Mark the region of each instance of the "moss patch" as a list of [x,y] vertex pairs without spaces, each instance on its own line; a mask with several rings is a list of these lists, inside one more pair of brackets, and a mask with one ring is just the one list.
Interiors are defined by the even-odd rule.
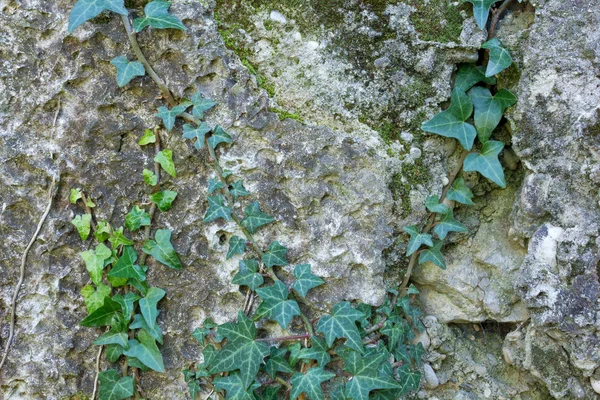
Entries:
[[447,0],[431,0],[427,3],[422,0],[411,0],[407,2],[417,10],[410,15],[410,19],[419,35],[422,40],[440,42],[444,43],[449,42],[458,42],[462,28],[463,18],[460,13],[461,10],[467,10],[466,4],[456,5]]
[[426,183],[430,178],[429,172],[422,163],[423,162],[419,159],[410,164],[404,164],[400,173],[394,175],[391,182],[390,187],[393,199],[396,201],[401,200],[401,209],[398,209],[393,210],[403,218],[409,215],[412,209],[412,205],[410,199],[410,191],[414,185]]
[[270,108],[269,111],[276,113],[281,121],[285,120],[286,119],[292,119],[297,121],[303,124],[304,120],[301,118],[299,114],[295,113],[291,113],[287,111],[281,109],[275,108]]

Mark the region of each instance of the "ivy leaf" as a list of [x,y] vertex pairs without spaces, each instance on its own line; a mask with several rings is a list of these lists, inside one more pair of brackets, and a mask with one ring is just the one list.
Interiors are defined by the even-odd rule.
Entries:
[[359,320],[364,317],[363,313],[351,307],[350,302],[340,302],[334,306],[332,315],[324,315],[319,321],[317,325],[317,331],[324,333],[328,346],[331,347],[336,338],[346,338],[346,346],[363,353],[364,351],[360,335],[357,327],[355,321]]
[[121,305],[123,314],[127,318],[127,322],[131,319],[131,315],[134,309],[134,303],[140,299],[139,295],[133,292],[128,292],[124,297],[120,294],[115,295],[112,299],[117,302]]
[[154,161],[159,163],[166,172],[173,177],[176,177],[176,173],[175,166],[173,161],[172,156],[173,155],[171,150],[162,150],[154,157]]
[[217,179],[212,178],[209,180],[208,193],[208,194],[212,194],[213,193],[217,190],[224,188],[225,186],[221,180],[217,180]]
[[143,316],[139,314],[134,314],[134,320],[129,326],[130,329],[142,329],[149,333],[158,343],[163,344],[163,338],[162,333],[159,326],[155,324],[154,326],[149,326]]
[[97,246],[95,251],[89,250],[80,253],[80,255],[86,264],[86,268],[89,273],[93,283],[99,285],[102,279],[102,272],[105,265],[105,261],[111,257],[112,253],[104,244],[101,243]]
[[209,371],[212,374],[223,372],[240,371],[240,377],[243,386],[246,390],[253,382],[265,357],[270,353],[268,346],[262,342],[255,341],[256,335],[256,328],[254,324],[241,310],[238,314],[238,323],[225,323],[218,328],[218,334],[227,338],[229,342],[218,352],[218,357],[214,362]]
[[487,142],[492,134],[493,130],[497,127],[504,113],[505,109],[516,103],[517,99],[509,90],[501,89],[496,95],[492,96],[491,92],[487,88],[479,87],[474,87],[468,93],[473,103],[475,111],[474,116],[475,126],[477,130],[478,137],[481,143]]
[[426,207],[430,212],[435,213],[444,214],[451,210],[450,209],[450,208],[444,204],[443,204],[439,202],[439,198],[436,194],[431,196],[427,197],[425,205],[426,205]]
[[96,229],[94,233],[95,236],[97,240],[101,243],[105,241],[111,236],[112,232],[111,226],[109,225],[107,221],[100,221],[97,225]]
[[89,314],[93,313],[96,310],[101,307],[104,303],[104,297],[110,296],[111,290],[109,286],[99,283],[95,289],[92,285],[86,285],[82,287],[80,293],[84,299],[85,304]]
[[193,333],[192,336],[203,346],[205,346],[205,338],[208,334],[212,332],[212,329],[218,326],[217,324],[212,321],[212,319],[208,318],[204,320],[204,321],[201,328],[196,328]]
[[149,327],[156,327],[156,319],[159,313],[157,309],[157,305],[160,300],[165,296],[166,292],[162,289],[155,287],[151,287],[144,298],[140,299],[139,304],[142,315],[144,319]]
[[415,391],[419,389],[420,385],[421,374],[418,372],[412,371],[409,364],[403,364],[398,370],[398,374],[400,378],[400,383],[402,387],[401,394],[407,393],[411,391]]
[[259,318],[262,317],[278,322],[282,329],[287,329],[294,316],[299,316],[301,313],[297,302],[293,300],[288,300],[289,291],[285,284],[281,281],[277,281],[271,286],[256,289],[257,295],[261,297],[262,301],[257,310],[255,316]]
[[81,189],[77,188],[78,189],[72,188],[70,191],[70,195],[69,200],[70,198],[70,203],[75,204],[76,204],[77,200],[82,199],[82,193]]
[[143,226],[149,226],[151,223],[151,219],[149,214],[143,209],[141,209],[136,205],[127,215],[125,220],[125,224],[128,230],[132,231],[137,231]]
[[156,142],[156,137],[152,130],[148,129],[146,129],[143,136],[142,136],[138,142],[139,145],[141,146]]
[[466,150],[471,150],[475,138],[477,134],[476,130],[471,124],[464,122],[471,116],[473,109],[473,105],[470,99],[461,88],[455,88],[452,93],[450,107],[446,110],[439,113],[429,120],[423,123],[421,127],[424,131],[434,133],[443,136],[457,139]]
[[190,124],[183,124],[183,137],[187,139],[196,139],[194,145],[196,149],[200,149],[204,147],[205,135],[211,131],[211,128],[203,121],[199,126],[195,127]]
[[71,222],[76,228],[82,241],[85,241],[88,237],[90,233],[91,229],[91,214],[84,214],[82,215],[77,215]]
[[129,349],[122,353],[130,357],[134,357],[147,367],[159,372],[164,372],[164,368],[163,359],[154,339],[151,334],[142,329],[137,333],[137,340],[133,339],[129,340]]
[[235,201],[239,197],[249,196],[251,192],[249,192],[244,188],[242,180],[239,180],[231,184],[229,190],[230,193],[233,197]]
[[158,113],[154,115],[161,118],[165,127],[169,131],[171,131],[175,125],[176,117],[182,114],[186,109],[185,105],[179,105],[172,108],[171,110],[166,107],[162,106],[157,109]]
[[264,283],[264,279],[262,275],[257,272],[258,266],[258,262],[255,260],[240,260],[239,265],[239,270],[233,278],[232,283],[234,284],[247,286],[254,291]]
[[395,321],[387,320],[385,323],[384,328],[381,329],[381,334],[388,336],[388,350],[392,352],[396,349],[398,345],[404,341],[406,332],[410,328],[407,323],[403,320]]
[[214,107],[217,103],[210,99],[203,98],[200,92],[197,92],[192,96],[191,101],[194,107],[192,111],[193,115],[199,119],[203,119],[204,115],[203,116],[204,112]]
[[441,253],[441,248],[443,244],[442,240],[438,241],[434,241],[434,245],[430,248],[421,252],[419,256],[418,263],[421,264],[428,262],[431,262],[440,268],[444,270],[446,269],[445,259]]
[[477,83],[482,82],[492,85],[496,85],[496,78],[492,76],[493,77],[486,77],[485,72],[485,67],[481,66],[477,66],[474,64],[471,63],[467,64],[461,64],[458,68],[457,74],[455,79],[455,83],[454,87],[459,88],[466,92]]
[[112,232],[111,235],[108,240],[112,245],[113,249],[115,249],[120,245],[125,245],[125,246],[134,244],[134,242],[124,236],[123,230],[123,226]]
[[128,11],[124,6],[123,0],[78,0],[71,11],[69,18],[68,28],[68,32],[71,33],[80,25],[89,20],[95,17],[105,10],[109,10],[122,15],[128,15]]
[[117,75],[116,79],[119,87],[122,87],[129,83],[134,77],[139,76],[145,76],[145,70],[144,66],[140,63],[136,61],[130,62],[127,57],[123,56],[119,56],[114,58],[111,62],[117,69]]
[[134,31],[139,32],[147,26],[158,29],[166,29],[170,28],[185,31],[186,28],[179,18],[168,13],[171,3],[163,0],[154,0],[146,5],[144,9],[145,17],[136,18],[133,22]]
[[226,259],[230,259],[232,257],[237,254],[243,254],[246,250],[246,240],[237,236],[234,236],[229,239],[229,249],[226,256]]
[[146,281],[146,275],[143,269],[138,265],[133,265],[137,259],[138,255],[133,246],[125,246],[123,250],[123,254],[117,261],[114,266],[109,273],[108,276],[112,277],[123,278],[133,278],[142,281]]
[[121,377],[120,373],[113,369],[100,372],[98,376],[100,384],[99,395],[100,400],[121,400],[133,396],[134,390],[134,386],[133,377],[129,376]]
[[167,266],[174,269],[181,269],[182,265],[171,243],[171,230],[157,230],[155,234],[155,240],[149,240],[144,243],[143,248],[143,252],[154,257],[158,261]]
[[471,199],[473,198],[473,194],[470,189],[465,183],[463,178],[459,178],[454,181],[452,188],[450,188],[446,197],[450,200],[455,201],[467,205],[475,205]]
[[154,186],[158,184],[158,179],[156,175],[155,175],[153,171],[144,168],[143,173],[143,178],[145,183],[150,186]]
[[124,349],[121,345],[107,345],[105,354],[108,361],[113,363],[116,362],[123,353]]
[[100,345],[117,344],[125,348],[129,347],[128,346],[128,335],[123,332],[116,332],[112,330],[97,338],[93,343],[96,345]]
[[309,290],[325,283],[325,281],[311,272],[311,266],[308,264],[300,264],[295,267],[294,271],[294,275],[296,278],[291,287],[303,297],[307,297],[306,296]]
[[266,362],[265,369],[268,375],[275,379],[276,373],[280,372],[292,374],[296,371],[290,366],[288,361],[284,358],[287,352],[288,352],[287,348],[281,348],[271,347],[270,351],[270,355]]
[[153,201],[162,212],[165,212],[171,209],[172,203],[177,197],[177,192],[172,191],[168,190],[164,190],[166,191],[157,192],[151,195],[150,196],[150,200]]
[[509,51],[504,48],[501,43],[497,38],[494,38],[482,44],[481,47],[490,50],[489,59],[486,71],[486,76],[492,76],[497,74],[507,68],[511,65],[513,61]]
[[256,233],[259,227],[263,226],[272,222],[276,220],[275,219],[262,211],[258,202],[254,201],[249,205],[245,209],[245,218],[241,222],[242,226],[243,226],[252,234]]
[[452,210],[450,210],[442,216],[433,229],[434,231],[441,240],[445,239],[448,233],[453,232],[466,232],[467,230],[465,226],[454,218],[453,215]]
[[502,167],[498,159],[498,154],[504,149],[504,142],[494,141],[489,140],[483,146],[481,153],[472,153],[467,156],[464,162],[464,171],[476,171],[485,177],[489,179],[504,189],[506,184]]
[[280,244],[278,241],[273,241],[269,246],[268,251],[263,253],[262,260],[266,267],[271,268],[274,266],[284,266],[288,265],[287,254],[288,249]]
[[299,353],[298,358],[303,359],[316,360],[319,367],[324,367],[328,363],[329,363],[331,358],[328,352],[329,349],[326,344],[324,339],[314,336],[311,339],[312,346],[308,348],[302,348]]
[[388,357],[388,352],[383,352],[367,357],[359,357],[355,358],[353,363],[345,363],[345,368],[355,376],[346,383],[346,392],[347,396],[355,400],[368,400],[370,391],[378,389],[400,389],[402,386],[389,375],[380,373],[380,366]]
[[214,379],[213,384],[216,389],[221,389],[226,391],[226,400],[255,400],[256,398],[253,393],[254,390],[260,387],[259,383],[252,384],[249,388],[245,385],[245,381],[240,373],[233,373],[225,377],[218,377]]
[[304,374],[298,373],[293,376],[290,381],[292,385],[291,394],[291,399],[297,399],[302,393],[306,393],[309,399],[314,400],[324,400],[324,395],[320,384],[335,377],[335,374],[324,370],[323,368],[318,367],[316,368],[311,368]]
[[407,226],[402,229],[410,235],[410,239],[408,244],[406,256],[410,256],[416,251],[424,244],[431,247],[433,244],[432,239],[430,234],[424,234],[419,232],[416,225],[410,225],[412,226]]
[[231,137],[222,127],[217,125],[213,130],[213,134],[209,137],[208,142],[210,146],[214,149],[221,143],[232,143],[232,141]]
[[412,358],[415,362],[416,365],[420,366],[422,363],[422,357],[425,352],[425,350],[421,342],[420,342],[416,344],[418,345],[411,344],[410,347],[410,353]]
[[111,325],[113,317],[117,315],[121,310],[120,304],[114,301],[108,296],[104,298],[103,305],[97,309],[80,322],[80,325],[88,327],[94,327],[107,326]]
[[478,26],[482,30],[484,30],[486,26],[489,14],[490,6],[500,0],[465,0],[465,1],[473,4],[473,13]]
[[208,196],[208,202],[209,206],[204,217],[204,221],[205,223],[213,221],[219,218],[222,218],[230,222],[232,209],[225,205],[225,200],[222,195],[217,195],[215,196]]

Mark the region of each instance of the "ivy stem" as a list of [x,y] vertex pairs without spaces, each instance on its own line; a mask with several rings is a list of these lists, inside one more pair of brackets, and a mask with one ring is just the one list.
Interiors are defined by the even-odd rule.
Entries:
[[366,336],[367,335],[380,330],[381,329],[385,326],[385,321],[386,323],[387,318],[384,318],[384,319],[375,325],[365,331]]
[[255,339],[256,341],[277,342],[287,341],[300,340],[307,339],[311,338],[312,334],[301,334],[299,335],[293,335],[280,337],[268,338],[259,338]]
[[[161,146],[159,130],[157,127],[154,131],[156,140],[154,144],[155,156],[159,154],[161,150]],[[158,162],[154,162],[154,172],[157,182],[155,186],[156,188],[160,183],[160,176],[161,174],[160,165]],[[157,208],[156,203],[151,202],[151,207],[149,211],[150,220],[152,223]],[[144,229],[144,242],[149,240],[151,232],[151,226],[147,225]],[[139,265],[144,265],[147,257],[146,253],[142,252],[139,261]]]
[[293,387],[285,380],[279,377],[275,377],[275,380],[279,383],[283,385],[289,390]]
[[489,40],[495,37],[497,31],[497,27],[501,14],[505,11],[512,1],[513,0],[505,0],[500,7],[493,11],[493,17],[490,25],[490,29],[488,35],[488,40]]

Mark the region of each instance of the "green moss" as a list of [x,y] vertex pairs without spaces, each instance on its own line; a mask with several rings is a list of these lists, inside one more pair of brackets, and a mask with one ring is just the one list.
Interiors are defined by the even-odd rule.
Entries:
[[511,66],[498,75],[497,80],[497,86],[501,88],[513,88],[517,86],[520,80],[521,76],[521,72],[516,63],[513,63]]
[[395,174],[389,187],[392,193],[393,199],[396,201],[401,200],[401,210],[394,210],[403,218],[407,216],[413,208],[410,199],[410,192],[413,186],[426,183],[430,178],[429,172],[422,163],[420,159],[411,164],[404,164],[402,167],[401,173]]
[[440,42],[444,43],[449,42],[458,42],[462,28],[463,18],[460,13],[461,10],[466,10],[467,6],[464,4],[456,6],[447,0],[432,0],[427,3],[421,0],[412,0],[408,3],[417,9],[411,14],[410,19],[419,35],[422,40]]
[[276,113],[281,121],[285,120],[286,119],[292,119],[297,121],[304,124],[304,120],[300,117],[300,115],[296,113],[291,113],[287,111],[281,109],[275,108],[270,108],[269,111]]

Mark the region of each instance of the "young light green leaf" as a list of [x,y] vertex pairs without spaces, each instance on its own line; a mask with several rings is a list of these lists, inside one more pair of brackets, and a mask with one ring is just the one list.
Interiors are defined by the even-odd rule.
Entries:
[[209,137],[208,142],[210,146],[214,149],[221,143],[232,143],[232,141],[231,137],[222,127],[217,125],[213,130],[213,134]]
[[142,136],[138,142],[139,145],[142,146],[156,142],[156,137],[153,131],[149,129],[146,129],[143,136]]
[[100,383],[99,396],[100,400],[122,400],[133,396],[134,392],[134,386],[133,377],[129,376],[121,377],[120,373],[113,369],[110,370],[99,372],[98,377]]
[[211,128],[203,121],[199,126],[195,127],[190,124],[183,124],[183,138],[189,139],[196,140],[194,144],[196,149],[200,149],[204,147],[205,135],[211,131]]
[[229,249],[226,256],[226,260],[232,257],[237,254],[243,254],[246,250],[246,240],[237,236],[234,236],[230,238],[229,243]]
[[105,261],[111,257],[112,253],[104,244],[101,243],[97,246],[95,251],[89,250],[79,253],[86,265],[86,268],[89,273],[93,283],[99,285],[102,279],[102,272],[105,265]]
[[307,348],[302,348],[298,354],[298,358],[301,359],[316,360],[318,365],[323,368],[328,362],[329,364],[331,358],[328,352],[329,349],[326,344],[324,339],[316,336],[312,336],[311,339],[312,346]]
[[128,346],[128,335],[123,332],[116,332],[112,330],[97,338],[93,343],[96,345],[100,345],[117,344],[125,348],[129,347]]
[[163,359],[154,339],[149,333],[142,329],[137,333],[137,340],[133,339],[129,340],[129,349],[124,350],[123,354],[137,359],[146,366],[158,372],[164,372],[164,368]]
[[428,210],[429,211],[433,213],[434,213],[444,214],[450,211],[449,207],[441,203],[439,203],[439,198],[436,194],[431,196],[427,197],[425,205]]
[[158,29],[166,29],[170,28],[185,31],[186,28],[179,18],[168,13],[171,3],[163,0],[154,0],[147,4],[144,9],[145,17],[136,18],[133,23],[134,31],[139,32],[147,26]]
[[108,296],[104,298],[103,305],[97,309],[80,322],[80,325],[88,327],[94,327],[107,326],[111,325],[113,317],[115,317],[121,310],[120,304],[114,301]]
[[470,150],[472,146],[477,133],[473,126],[465,122],[471,115],[473,110],[473,105],[470,99],[461,88],[455,88],[452,93],[450,107],[446,110],[436,115],[431,119],[423,123],[421,127],[424,131],[434,133],[443,136],[457,139],[466,150]]
[[200,92],[196,92],[192,97],[191,100],[194,107],[192,111],[193,115],[199,119],[203,119],[204,115],[203,116],[204,112],[214,107],[217,103],[209,99],[203,98]]
[[445,214],[441,218],[436,224],[433,229],[434,231],[441,240],[445,239],[448,233],[453,232],[466,232],[467,230],[465,226],[454,218],[453,215],[452,210],[450,210]]
[[463,178],[459,178],[454,181],[452,188],[448,192],[447,197],[449,200],[456,201],[463,204],[468,205],[475,205],[471,199],[473,198],[473,194],[470,189],[465,183]]
[[157,192],[151,195],[150,196],[150,200],[153,201],[162,212],[165,212],[171,209],[172,203],[177,197],[177,192],[172,191],[168,190],[164,190],[166,191]]
[[144,168],[143,173],[143,178],[145,183],[150,186],[154,186],[158,184],[158,179],[156,175],[155,175],[153,171]]
[[441,252],[441,248],[443,244],[443,240],[434,241],[434,246],[420,253],[418,261],[420,265],[427,262],[431,262],[440,268],[445,270],[446,266],[444,258]]
[[502,167],[498,159],[498,154],[504,149],[504,142],[494,141],[489,140],[484,144],[481,153],[472,153],[467,156],[464,162],[464,172],[476,171],[485,177],[489,179],[504,189],[506,184]]
[[300,264],[295,267],[294,271],[294,275],[296,278],[291,287],[302,297],[306,297],[309,290],[325,283],[323,279],[315,275],[311,271],[311,266],[308,264]]
[[173,177],[176,177],[176,171],[174,163],[172,158],[173,154],[171,150],[162,150],[154,157],[154,161],[160,164],[163,170]]
[[249,205],[245,208],[245,218],[241,222],[244,227],[252,234],[256,233],[257,230],[262,226],[270,223],[276,220],[275,219],[262,211],[258,202],[254,201]]
[[276,376],[277,372],[280,372],[292,374],[295,372],[288,362],[285,358],[285,356],[288,352],[287,348],[281,348],[271,347],[270,351],[270,355],[267,359],[265,367],[266,372],[273,378],[277,377]]
[[107,240],[112,234],[112,229],[110,225],[107,221],[99,221],[95,230],[94,234],[97,240],[101,243]]
[[162,106],[157,109],[158,113],[154,115],[161,118],[165,127],[169,131],[171,131],[175,125],[176,117],[182,114],[186,109],[185,105],[179,105],[169,109],[166,107]]
[[155,287],[151,287],[145,297],[139,300],[139,304],[142,315],[144,319],[149,327],[156,327],[156,319],[159,313],[157,309],[157,305],[160,300],[165,296],[166,292],[162,289]]
[[149,333],[158,343],[163,344],[163,338],[162,333],[159,326],[156,324],[152,326],[149,326],[143,316],[139,314],[134,314],[134,320],[129,326],[130,329],[142,329]]
[[217,195],[215,196],[208,196],[208,202],[209,206],[207,210],[203,221],[206,223],[213,221],[219,218],[222,218],[230,222],[232,209],[225,204],[225,198],[221,195]]
[[124,246],[123,253],[121,257],[117,261],[111,270],[108,275],[109,277],[124,278],[131,278],[136,279],[139,281],[146,281],[146,275],[143,269],[138,265],[133,265],[137,259],[138,255],[133,246]]
[[468,64],[463,64],[459,65],[455,80],[455,84],[454,87],[459,88],[465,92],[466,92],[477,83],[481,82],[492,85],[496,84],[496,77],[486,77],[485,72],[485,67],[481,66],[477,66],[474,64],[470,63]]
[[273,286],[265,287],[256,289],[257,294],[263,300],[256,312],[255,317],[259,318],[263,317],[278,322],[283,330],[287,329],[293,317],[301,315],[299,307],[296,301],[292,300],[288,300],[289,291],[285,284],[280,281],[276,281]]
[[273,241],[270,245],[267,252],[263,252],[262,260],[267,268],[271,268],[274,266],[284,266],[288,265],[287,254],[288,249],[280,244],[278,241]]
[[139,76],[145,76],[145,70],[144,66],[140,63],[136,61],[131,62],[124,56],[119,56],[114,58],[111,62],[117,69],[117,75],[116,79],[119,87],[122,87],[129,83],[134,77]]
[[392,378],[391,374],[381,373],[381,366],[388,356],[388,352],[383,352],[367,357],[358,357],[354,358],[353,363],[345,363],[345,369],[354,375],[353,378],[346,383],[346,392],[347,396],[355,400],[368,400],[370,391],[378,389],[400,389],[402,386]]
[[490,50],[489,61],[486,70],[486,76],[493,76],[499,73],[511,65],[513,61],[509,51],[504,48],[501,43],[497,38],[494,38],[484,43],[483,43],[481,47]]
[[292,384],[291,397],[293,399],[297,399],[302,393],[306,393],[310,400],[324,400],[324,395],[320,384],[335,377],[335,374],[324,370],[323,368],[318,367],[308,369],[305,374],[299,373],[295,374],[291,379],[290,383]]
[[498,125],[506,108],[516,103],[517,99],[512,93],[504,89],[500,90],[494,97],[488,89],[478,86],[471,89],[468,93],[473,103],[475,111],[474,114],[474,119],[478,137],[481,143],[485,143],[490,137],[493,131]]
[[115,249],[120,245],[126,245],[124,246],[132,245],[135,243],[134,242],[124,236],[123,229],[123,227],[119,227],[118,229],[112,231],[111,235],[108,240],[112,245],[113,249]]
[[478,26],[482,30],[484,30],[486,26],[489,14],[490,7],[499,0],[465,0],[465,1],[473,4],[473,13]]
[[107,10],[123,15],[127,15],[128,11],[124,6],[123,0],[78,0],[71,11],[69,18],[68,28],[68,32],[72,33],[78,26],[100,14],[102,11]]
[[78,189],[72,188],[70,192],[70,203],[75,204],[76,204],[77,200],[81,199],[82,197],[82,193],[81,189],[77,188]]
[[209,180],[208,193],[208,194],[212,194],[213,193],[217,190],[224,188],[225,186],[222,181],[217,179],[212,178]]
[[143,226],[149,226],[151,223],[151,219],[149,214],[143,209],[136,205],[132,209],[126,216],[125,223],[127,229],[133,232],[139,230]]
[[91,229],[91,215],[86,213],[82,215],[77,215],[71,222],[76,228],[82,241],[85,241],[89,236]]
[[239,265],[239,270],[233,278],[232,282],[233,284],[242,285],[248,286],[251,290],[255,290],[259,287],[264,283],[264,279],[261,274],[257,273],[257,269],[258,263],[254,260],[240,260]]
[[335,339],[345,338],[347,346],[364,354],[364,350],[359,332],[355,322],[364,317],[363,313],[351,307],[350,302],[340,302],[334,306],[332,315],[324,315],[319,321],[317,325],[317,331],[324,333],[328,346],[331,347]]
[[94,312],[104,304],[104,297],[110,296],[111,290],[109,286],[99,283],[95,289],[92,285],[86,285],[82,287],[80,293],[84,299],[85,304],[89,314]]
[[142,249],[144,253],[150,255],[163,264],[174,269],[181,269],[182,265],[171,243],[171,230],[157,230],[155,234],[155,240],[149,240],[145,242]]
[[127,278],[123,278],[111,276],[109,275],[107,278],[110,284],[115,288],[121,287],[126,285],[128,284],[128,280]]
[[407,226],[402,229],[410,235],[409,245],[408,243],[406,256],[410,256],[422,246],[422,245],[433,246],[432,238],[430,234],[426,234],[420,233],[416,225],[410,225],[412,226]]
[[91,208],[97,207],[96,206],[96,204],[91,200],[92,199],[88,197],[86,200],[86,205]]
[[256,396],[252,392],[260,387],[260,383],[254,383],[248,388],[246,387],[245,382],[241,374],[236,372],[224,377],[216,377],[213,382],[215,388],[227,391],[226,392],[226,400],[256,400]]
[[249,192],[244,188],[242,180],[238,180],[230,185],[229,191],[235,201],[239,197],[249,196],[251,192]]

